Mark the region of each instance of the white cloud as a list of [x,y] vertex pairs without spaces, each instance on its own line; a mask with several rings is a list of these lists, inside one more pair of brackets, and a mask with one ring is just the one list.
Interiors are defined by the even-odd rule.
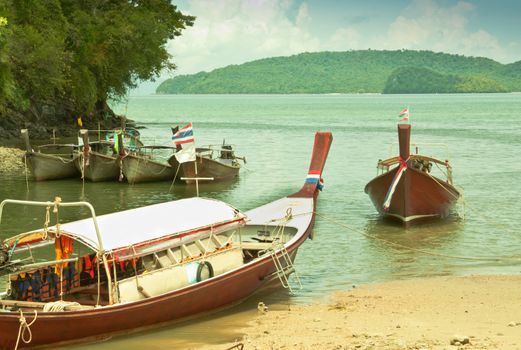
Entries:
[[316,51],[320,49],[319,40],[312,35],[307,28],[312,19],[306,3],[301,3],[295,21],[290,20],[287,13],[292,1],[262,0],[223,0],[219,1],[191,0],[189,4],[189,10],[184,12],[197,16],[194,26],[186,30],[181,37],[177,38],[169,43],[169,50],[174,56],[174,60],[178,67],[176,74],[194,73],[203,70],[210,70],[231,64],[238,64],[248,61],[265,57],[289,55],[306,51]]
[[468,27],[468,18],[475,10],[475,6],[462,0],[452,7],[442,7],[434,0],[414,0],[389,27],[386,36],[382,37],[380,42],[375,44],[382,48],[393,49],[405,48],[410,49],[421,49],[461,54],[472,56],[482,56],[489,57],[499,60],[506,60],[508,55],[499,43],[498,39],[483,29],[472,32]]
[[174,61],[178,66],[177,74],[188,74],[204,70],[208,71],[231,64],[237,64],[265,57],[284,56],[309,51],[363,49],[415,49],[439,51],[475,56],[484,56],[505,62],[511,62],[521,50],[519,42],[509,43],[503,48],[498,39],[484,29],[470,30],[468,21],[476,12],[476,6],[464,0],[444,7],[438,0],[413,0],[393,19],[376,24],[374,30],[370,33],[359,23],[349,23],[339,27],[327,37],[320,37],[312,31],[321,25],[313,22],[313,12],[306,2],[300,3],[293,20],[288,16],[295,4],[292,0],[189,0],[187,13],[197,16],[194,26],[184,31],[182,35],[169,43],[169,50],[174,56]]

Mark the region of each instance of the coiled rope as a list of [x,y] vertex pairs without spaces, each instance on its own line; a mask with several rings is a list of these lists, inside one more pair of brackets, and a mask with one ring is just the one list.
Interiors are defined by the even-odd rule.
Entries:
[[79,306],[81,305],[77,302],[71,302],[60,300],[53,302],[49,302],[44,305],[43,310],[45,312],[60,312],[65,311],[66,308],[72,306]]
[[18,349],[20,338],[25,344],[29,344],[32,340],[32,333],[30,328],[35,322],[37,318],[37,312],[38,311],[34,310],[34,316],[33,320],[29,323],[27,323],[26,319],[21,309],[20,311],[20,315],[19,320],[20,324],[16,343],[14,350]]

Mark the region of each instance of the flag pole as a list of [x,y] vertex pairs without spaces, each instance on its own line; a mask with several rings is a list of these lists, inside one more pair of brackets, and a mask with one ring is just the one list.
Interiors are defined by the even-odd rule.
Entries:
[[197,161],[197,157],[196,155],[196,160],[194,161],[195,173],[196,189],[196,196],[199,197],[199,193],[198,180]]

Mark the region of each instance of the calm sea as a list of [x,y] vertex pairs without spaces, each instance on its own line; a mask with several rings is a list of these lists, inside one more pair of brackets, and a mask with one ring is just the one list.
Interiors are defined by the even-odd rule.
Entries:
[[[324,173],[325,187],[319,198],[318,211],[322,216],[317,219],[314,240],[306,242],[299,251],[296,267],[304,288],[294,297],[283,290],[253,296],[243,305],[203,320],[97,345],[108,348],[122,348],[144,343],[148,348],[185,347],[194,342],[216,342],[233,339],[230,329],[244,321],[259,300],[275,304],[301,303],[322,300],[336,291],[346,289],[358,284],[423,276],[505,273],[520,273],[521,264],[521,94],[448,95],[192,95],[131,97],[126,105],[117,105],[114,109],[146,127],[141,132],[146,143],[170,144],[170,126],[193,122],[197,145],[227,143],[236,145],[237,153],[246,157],[247,163],[236,182],[224,185],[201,184],[201,195],[226,201],[238,208],[246,210],[294,192],[301,186],[307,173],[315,131],[332,131],[334,138]],[[458,210],[460,215],[442,223],[429,224],[405,230],[398,226],[380,220],[364,189],[365,184],[376,175],[376,161],[390,156],[390,145],[397,142],[396,124],[398,111],[409,106],[412,126],[412,142],[447,144],[450,153],[428,149],[429,153],[444,159],[449,157],[454,169],[454,182],[465,193]],[[1,179],[0,198],[48,200],[60,195],[64,201],[88,200],[102,214],[195,195],[194,186],[178,185],[169,193],[169,182],[133,185],[122,183],[83,183],[78,179],[29,184],[27,192],[24,177]],[[44,221],[43,209],[7,209],[0,238],[17,230],[41,227]],[[62,212],[61,218],[65,220],[77,218],[79,214]]]

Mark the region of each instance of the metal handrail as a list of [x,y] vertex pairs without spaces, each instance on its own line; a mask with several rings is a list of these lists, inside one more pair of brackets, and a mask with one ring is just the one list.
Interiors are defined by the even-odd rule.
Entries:
[[[95,211],[93,207],[90,203],[86,202],[60,202],[57,206],[64,207],[86,207],[90,210],[99,244],[99,253],[104,254],[104,249],[102,239],[96,217]],[[8,199],[4,199],[0,204],[0,225],[2,222],[3,209],[6,204],[13,204],[44,207],[53,206],[57,204],[56,202],[46,201],[47,202],[35,201],[18,200]]]
[[[33,206],[46,207],[50,207],[56,205],[60,207],[87,207],[90,211],[96,233],[98,240],[99,245],[98,254],[102,256],[103,260],[104,267],[107,274],[107,282],[109,286],[112,286],[110,271],[105,253],[102,240],[97,221],[95,211],[93,207],[90,203],[82,201],[83,202],[63,202],[53,201],[55,202],[48,201],[44,202],[38,201],[28,201],[22,200],[4,199],[0,204],[0,226],[2,221],[3,209],[6,204],[13,204]],[[109,303],[113,305],[113,298],[112,293],[109,293]]]

